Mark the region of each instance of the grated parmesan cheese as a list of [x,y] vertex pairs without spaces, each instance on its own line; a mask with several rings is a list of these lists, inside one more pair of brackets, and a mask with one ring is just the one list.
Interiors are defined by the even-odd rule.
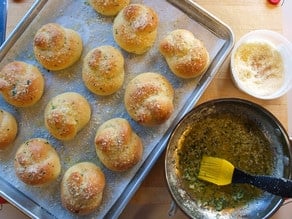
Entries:
[[255,94],[259,96],[263,96],[270,95],[277,91],[283,85],[284,81],[284,65],[282,57],[279,51],[271,44],[267,42],[261,41],[251,41],[243,44],[239,46],[235,54],[234,59],[234,67],[233,71],[236,73],[241,85],[250,92]]

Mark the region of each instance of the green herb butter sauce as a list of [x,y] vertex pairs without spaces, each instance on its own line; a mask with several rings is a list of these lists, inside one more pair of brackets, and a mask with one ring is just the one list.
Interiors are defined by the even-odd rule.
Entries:
[[197,177],[202,156],[206,155],[223,158],[231,162],[234,166],[251,174],[263,174],[268,175],[272,173],[275,166],[275,162],[273,158],[273,153],[269,142],[262,132],[254,125],[250,122],[236,116],[228,114],[220,114],[211,116],[197,121],[190,126],[183,134],[178,141],[178,146],[176,152],[176,160],[177,172],[182,181],[183,186],[193,198],[202,207],[210,208],[219,211],[238,207],[246,204],[250,201],[260,196],[262,191],[248,184],[232,184],[225,186],[218,186],[214,184],[199,180]]

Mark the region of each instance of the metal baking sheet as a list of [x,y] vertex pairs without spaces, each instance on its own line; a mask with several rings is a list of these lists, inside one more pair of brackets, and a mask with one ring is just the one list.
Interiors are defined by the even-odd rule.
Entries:
[[[101,167],[106,177],[106,186],[101,206],[88,217],[93,218],[117,218],[140,185],[147,174],[166,147],[167,140],[176,123],[193,107],[212,80],[233,46],[234,42],[233,34],[230,28],[191,0],[162,0],[158,1],[148,0],[134,0],[130,3],[143,3],[153,8],[158,14],[160,21],[156,43],[145,55],[135,55],[122,51],[125,59],[125,81],[123,87],[116,93],[107,97],[99,97],[89,92],[83,84],[81,76],[82,60],[89,50],[95,47],[103,45],[111,45],[118,48],[112,36],[112,29],[113,17],[105,17],[100,15],[93,10],[86,0],[37,0],[23,19],[0,49],[0,69],[9,62],[19,60],[38,66],[46,81],[44,96],[36,105],[28,108],[17,108],[7,104],[0,96],[0,107],[12,113],[19,123],[19,132],[15,141],[9,150],[0,152],[0,194],[17,207],[32,218],[79,218],[63,208],[60,199],[60,182],[65,170],[75,163],[83,161],[90,161]],[[165,124],[150,128],[143,127],[133,121],[126,113],[123,102],[123,96],[127,83],[138,74],[149,71],[158,72],[164,75],[172,84],[175,90],[175,111],[171,117]],[[122,117],[128,120],[137,134],[141,137],[144,145],[143,159],[131,170],[121,173],[117,173],[107,170],[98,159],[96,155],[93,141],[97,128],[105,121],[114,117]],[[35,60],[32,48],[32,40],[37,30],[43,25],[50,22],[55,22],[79,32],[83,40],[84,49],[80,60],[70,68],[56,72],[46,70]],[[204,75],[198,78],[190,80],[179,79],[171,73],[164,59],[158,50],[159,43],[164,36],[171,31],[179,28],[184,28],[189,30],[207,46],[211,60],[210,67]],[[16,177],[13,167],[14,155],[19,145],[26,140],[35,137],[42,137],[48,139],[58,152],[61,159],[62,171],[58,179],[47,187],[33,187],[25,185]],[[48,101],[54,96],[67,91],[74,91],[83,95],[90,103],[92,111],[92,116],[89,123],[72,141],[62,142],[53,138],[44,127],[43,116],[44,109]]]

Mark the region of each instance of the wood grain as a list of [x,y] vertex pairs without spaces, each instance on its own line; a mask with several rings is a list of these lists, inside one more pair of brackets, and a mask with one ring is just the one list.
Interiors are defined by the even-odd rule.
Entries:
[[[234,33],[236,41],[243,35],[251,30],[262,29],[269,29],[282,33],[282,9],[280,5],[274,6],[268,4],[266,0],[226,0],[222,1],[210,0],[196,0],[200,5],[230,26]],[[172,200],[167,187],[164,170],[164,153],[157,162],[119,218],[138,218],[142,219],[153,218],[168,218],[168,212]],[[217,98],[234,97],[250,100],[261,105],[273,113],[287,129],[287,97],[285,96],[275,100],[267,101],[255,99],[239,91],[232,82],[229,68],[230,58],[229,56],[211,83],[206,91],[200,99],[198,104]],[[9,0],[9,9],[7,31],[7,35],[11,32],[17,23],[26,12],[34,1],[30,0],[15,1]],[[187,218],[179,209],[173,218]],[[279,216],[284,210],[281,209],[272,219],[280,218]]]
[[[235,35],[236,41],[242,36],[250,31],[258,29],[267,29],[282,33],[282,9],[280,5],[276,6],[270,4],[265,0],[256,1],[250,0],[245,0],[235,1],[229,0],[221,1],[216,4],[214,0],[197,0],[197,2],[224,22],[231,27]],[[200,103],[211,99],[229,97],[237,97],[253,101],[261,105],[270,111],[279,119],[287,130],[287,97],[285,96],[271,101],[259,100],[243,93],[236,88],[231,80],[229,64],[230,62],[230,56],[224,64],[198,103]]]

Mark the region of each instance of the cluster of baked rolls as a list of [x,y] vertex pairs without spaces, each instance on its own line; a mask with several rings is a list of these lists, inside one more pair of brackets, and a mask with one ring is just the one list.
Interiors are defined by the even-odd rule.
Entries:
[[[151,8],[143,4],[130,4],[130,0],[89,0],[89,4],[99,13],[106,16],[114,16],[112,31],[114,40],[123,51],[140,55],[147,52],[155,43],[158,31],[159,21],[158,14]],[[139,74],[130,80],[126,86],[123,100],[127,112],[133,121],[143,126],[151,127],[163,124],[170,118],[174,110],[174,89],[166,77],[157,72],[147,72]],[[123,118],[113,118],[106,121],[98,127],[94,140],[96,155],[105,167],[112,171],[122,172],[131,169],[143,158],[143,142],[131,126],[130,122]],[[83,215],[91,213],[101,204],[106,183],[106,178],[101,168],[90,162],[80,162],[66,170],[61,180],[61,200],[64,207],[75,214]],[[33,49],[36,60],[46,69],[56,71],[65,69],[75,64],[80,59],[83,49],[83,43],[80,34],[74,30],[62,26],[56,23],[49,23],[42,26],[36,33],[33,40]],[[83,58],[81,75],[85,86],[93,93],[100,96],[111,95],[122,88],[126,72],[124,68],[125,60],[122,53],[119,49],[109,45],[104,45],[91,49]],[[177,76],[185,79],[197,77],[205,72],[209,64],[209,54],[204,44],[189,31],[184,29],[176,29],[165,36],[159,44],[159,51],[165,59],[171,71]],[[21,144],[15,155],[14,166],[17,177],[26,184],[34,186],[46,185],[57,179],[61,172],[61,164],[59,155],[52,145],[44,138],[32,138]],[[65,92],[54,97],[47,103],[44,113],[44,125],[52,136],[61,141],[66,141],[74,139],[80,130],[84,128],[91,118],[91,110],[89,102],[81,94],[74,92]],[[27,107],[32,106],[40,100],[44,92],[45,80],[38,68],[28,63],[18,61],[14,61],[4,66],[0,72],[0,91],[4,99],[10,104],[16,107]],[[17,122],[14,116],[8,112],[0,109],[0,150],[4,149],[14,141],[17,135]]]

